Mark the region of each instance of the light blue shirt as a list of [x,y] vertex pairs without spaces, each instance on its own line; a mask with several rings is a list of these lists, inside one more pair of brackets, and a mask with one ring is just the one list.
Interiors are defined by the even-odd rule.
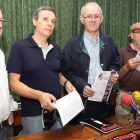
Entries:
[[40,47],[42,51],[44,59],[46,60],[46,59],[48,52],[54,47],[51,43],[48,47],[47,50],[45,48],[38,44],[38,47]]
[[100,65],[100,56],[99,54],[100,50],[99,46],[100,48],[99,38],[99,34],[98,32],[98,36],[95,42],[94,42],[93,38],[89,36],[85,31],[84,34],[84,43],[89,55],[90,59],[89,71],[88,76],[88,82],[92,87],[94,82],[98,71],[102,71],[102,69]]

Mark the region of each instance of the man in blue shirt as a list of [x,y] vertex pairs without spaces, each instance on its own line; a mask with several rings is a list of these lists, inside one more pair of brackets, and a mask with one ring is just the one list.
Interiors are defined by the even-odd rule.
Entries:
[[[103,19],[102,10],[98,4],[94,2],[91,2],[84,5],[81,10],[81,14],[80,19],[85,28],[85,31],[81,34],[70,39],[65,46],[62,56],[63,60],[63,72],[64,76],[72,82],[72,83],[76,88],[79,93],[83,97],[83,101],[85,105],[85,112],[82,113],[84,114],[80,114],[73,120],[75,124],[76,123],[81,119],[85,119],[89,118],[94,117],[98,119],[103,119],[109,117],[110,107],[110,103],[108,102],[97,102],[86,100],[89,96],[90,97],[94,95],[94,89],[91,88],[95,80],[98,71],[118,71],[120,67],[120,59],[118,51],[112,39],[108,35],[100,33],[99,31],[99,27]],[[112,76],[111,75],[110,79],[114,85],[115,84],[116,84],[118,78],[118,74],[116,74]]]
[[[50,111],[56,109],[52,103],[53,102],[55,103],[56,99],[59,99],[61,94],[61,86],[65,86],[68,93],[75,89],[70,82],[66,80],[64,76],[61,73],[61,51],[59,47],[49,39],[54,29],[56,18],[56,14],[54,10],[50,7],[42,6],[35,11],[33,17],[33,24],[35,28],[34,34],[30,34],[26,39],[16,41],[13,45],[9,56],[7,68],[8,70],[10,81],[10,87],[12,91],[20,95],[21,99],[21,111],[22,123],[23,129],[25,134],[35,133],[43,131],[42,118],[42,108],[50,110]],[[57,120],[54,124],[51,129],[54,129],[62,127],[60,120]]]

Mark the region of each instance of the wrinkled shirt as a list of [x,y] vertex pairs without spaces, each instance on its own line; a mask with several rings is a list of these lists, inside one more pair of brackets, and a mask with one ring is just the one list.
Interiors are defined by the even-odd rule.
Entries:
[[12,96],[10,96],[9,90],[8,79],[8,75],[6,69],[5,62],[5,58],[3,53],[1,49],[0,50],[0,124],[3,121],[8,119],[11,112],[12,111],[16,110],[18,106],[16,102],[14,102]]

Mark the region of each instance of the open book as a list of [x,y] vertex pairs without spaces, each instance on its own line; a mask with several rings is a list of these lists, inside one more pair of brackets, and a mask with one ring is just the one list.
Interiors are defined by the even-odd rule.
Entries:
[[88,125],[98,130],[103,133],[108,133],[119,129],[123,127],[121,127],[108,121],[104,120],[97,120],[92,118],[88,118],[90,119],[87,119],[83,121],[79,122],[82,124]]

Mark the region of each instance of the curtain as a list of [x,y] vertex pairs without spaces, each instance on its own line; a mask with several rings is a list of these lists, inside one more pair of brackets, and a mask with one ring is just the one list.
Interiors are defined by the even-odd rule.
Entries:
[[[7,22],[7,26],[4,26],[3,34],[0,40],[0,47],[4,52],[6,57],[6,61],[7,61],[12,44],[17,40],[21,39],[26,38],[29,34],[34,32],[34,28],[32,22],[32,17],[33,13],[38,7],[43,6],[49,6],[55,9],[57,16],[57,18],[54,31],[51,37],[52,41],[59,45],[61,49],[63,49],[68,40],[72,37],[78,34],[83,32],[84,28],[79,19],[81,8],[85,3],[93,1],[97,2],[101,7],[103,11],[103,14],[104,18],[102,23],[100,27],[100,31],[107,34],[112,37],[117,47],[119,48],[127,44],[130,40],[129,36],[128,38],[129,30],[130,26],[134,23],[139,21],[140,19],[140,12],[139,8],[140,4],[140,0],[0,0],[0,9],[2,10],[4,18],[5,18]],[[16,95],[14,95],[15,99],[17,97],[18,99],[15,100],[19,99]]]

